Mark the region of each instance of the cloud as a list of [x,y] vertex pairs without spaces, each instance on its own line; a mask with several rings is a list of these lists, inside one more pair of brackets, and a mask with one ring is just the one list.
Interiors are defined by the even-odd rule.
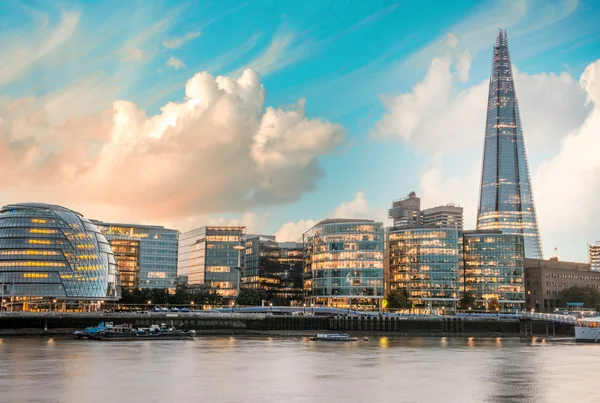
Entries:
[[75,31],[80,19],[80,13],[72,11],[63,11],[60,14],[60,20],[55,26],[49,26],[48,21],[48,16],[44,16],[42,23],[31,32],[27,33],[23,33],[15,37],[4,37],[2,42],[0,42],[0,59],[4,61],[0,65],[0,85],[5,84],[17,78],[32,67],[37,62],[57,49],[71,37]]
[[269,46],[257,57],[246,66],[262,75],[266,75],[282,69],[299,61],[307,56],[311,51],[314,44],[309,40],[300,36],[291,30],[287,25],[282,25],[273,36]]
[[249,210],[256,207],[280,204],[296,200],[303,194],[314,189],[315,182],[324,174],[318,162],[319,157],[335,152],[344,139],[345,131],[341,125],[305,117],[304,101],[285,109],[264,106],[265,90],[255,72],[247,69],[240,78],[214,77],[205,72],[194,75],[185,86],[185,101],[165,103],[158,115],[149,116],[134,103],[122,100],[113,102],[112,107],[102,113],[59,121],[48,119],[42,99],[22,98],[0,105],[0,182],[5,202],[36,200],[61,204],[77,209],[86,215],[108,220],[178,221],[187,217]]
[[175,57],[172,56],[164,63],[168,66],[174,69],[175,70],[177,70],[181,68],[185,68],[186,66],[183,61]]
[[170,49],[175,49],[180,47],[185,43],[201,35],[203,33],[199,32],[190,32],[185,35],[180,37],[176,37],[166,40],[162,42],[163,47]]
[[[360,191],[355,194],[354,200],[344,202],[337,206],[326,218],[340,218],[353,219],[351,218],[372,219],[378,221],[387,222],[387,210],[375,208],[369,205],[365,197],[365,192]],[[297,241],[301,240],[304,233],[318,223],[321,220],[308,219],[295,222],[288,222],[282,225],[276,233],[276,239],[283,241]]]
[[[592,237],[592,227],[598,228],[600,223],[591,217],[596,217],[593,208],[600,208],[599,169],[596,162],[598,151],[597,98],[593,95],[599,86],[597,64],[590,64],[578,83],[569,73],[551,73],[529,74],[518,71],[514,66],[516,91],[519,102],[533,183],[533,187],[544,249],[551,250],[560,242],[565,242],[564,233],[580,236],[579,243],[584,246],[585,237]],[[450,51],[433,59],[423,81],[416,84],[410,91],[382,99],[387,111],[369,133],[373,139],[401,141],[415,152],[429,157],[421,168],[420,193],[424,202],[432,204],[454,202],[463,206],[465,213],[465,228],[474,227],[477,207],[487,103],[488,80],[465,87],[459,84],[468,78],[467,57]],[[566,252],[573,258],[583,259],[585,252],[582,247],[578,256],[576,252]]]
[[127,47],[122,49],[121,54],[123,62],[124,61],[140,61],[144,59],[146,54],[145,53],[142,49],[137,48],[133,47]]

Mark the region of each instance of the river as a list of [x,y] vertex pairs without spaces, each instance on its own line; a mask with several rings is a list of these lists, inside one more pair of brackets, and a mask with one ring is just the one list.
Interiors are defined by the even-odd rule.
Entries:
[[58,338],[0,338],[0,402],[82,402],[86,403],[139,402],[272,402],[283,403],[306,402],[394,402],[600,402],[600,392],[597,387],[600,364],[600,345],[576,344],[569,342],[546,342],[526,343],[510,338],[397,338],[373,337],[369,340],[351,343],[313,342],[303,338],[200,337],[189,341],[92,342]]

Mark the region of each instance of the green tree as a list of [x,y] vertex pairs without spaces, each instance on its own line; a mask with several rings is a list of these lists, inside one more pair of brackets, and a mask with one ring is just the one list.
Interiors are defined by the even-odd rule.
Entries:
[[256,306],[261,305],[262,301],[266,299],[266,294],[264,290],[250,289],[245,288],[241,289],[238,297],[236,301],[237,305],[246,306]]
[[409,298],[409,295],[406,289],[401,290],[395,290],[388,294],[387,299],[389,308],[400,309],[408,309],[412,308],[412,303]]
[[561,299],[559,303],[561,307],[566,307],[569,302],[573,303],[576,302],[583,303],[585,308],[593,308],[600,311],[600,292],[594,288],[589,287],[574,286],[563,290]]
[[473,307],[475,305],[476,299],[474,293],[471,291],[468,291],[464,292],[460,300],[459,301],[459,305],[461,309],[466,310]]
[[204,304],[207,305],[215,306],[222,305],[223,300],[222,295],[218,293],[217,289],[210,287],[208,287],[204,290],[202,298]]

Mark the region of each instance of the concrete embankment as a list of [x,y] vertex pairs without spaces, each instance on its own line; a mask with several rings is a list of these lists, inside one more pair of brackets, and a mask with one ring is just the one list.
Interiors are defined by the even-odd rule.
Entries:
[[129,323],[137,327],[147,327],[153,324],[163,323],[176,326],[184,324],[200,334],[240,334],[309,335],[319,331],[386,334],[402,336],[475,336],[479,335],[500,336],[573,336],[573,325],[563,324],[539,320],[508,318],[419,317],[338,316],[334,317],[306,316],[287,316],[228,313],[215,314],[201,313],[183,313],[175,314],[153,313],[144,315],[111,313],[5,313],[0,314],[0,336],[17,335],[52,335],[69,334],[73,331],[96,325],[101,321],[112,322],[116,324]]

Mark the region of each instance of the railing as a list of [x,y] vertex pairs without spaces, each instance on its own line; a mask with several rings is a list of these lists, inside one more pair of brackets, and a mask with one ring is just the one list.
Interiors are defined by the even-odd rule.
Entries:
[[577,318],[573,316],[569,315],[556,314],[552,314],[533,312],[523,312],[519,314],[519,317],[524,318],[528,318],[534,320],[540,320],[549,321],[568,324],[577,324]]

